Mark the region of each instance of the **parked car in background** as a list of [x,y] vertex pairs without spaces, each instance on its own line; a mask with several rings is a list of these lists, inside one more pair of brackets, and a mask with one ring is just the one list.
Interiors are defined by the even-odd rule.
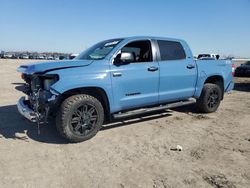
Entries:
[[68,58],[68,57],[64,55],[60,55],[59,58],[59,60],[67,60]]
[[49,60],[54,60],[54,57],[52,56],[47,56],[46,59]]
[[29,56],[26,54],[22,54],[20,57],[20,59],[29,59]]
[[3,58],[10,59],[8,58],[13,58],[13,54],[9,54],[7,53],[3,55]]
[[204,60],[208,60],[219,59],[220,56],[217,54],[199,54],[197,58],[197,59]]
[[236,68],[235,72],[235,76],[238,77],[250,77],[250,61],[245,62],[247,63],[242,64],[238,67]]
[[42,55],[39,55],[35,58],[37,59],[41,59],[41,60],[46,58]]
[[59,56],[54,56],[54,60],[59,60]]
[[5,52],[3,51],[1,51],[0,56],[0,58],[4,58],[4,56]]
[[12,59],[18,59],[19,57],[19,55],[14,53],[12,56]]
[[73,59],[79,55],[80,54],[70,54],[69,57],[70,60]]
[[21,97],[17,105],[20,113],[30,121],[40,123],[47,122],[47,118],[51,117],[56,119],[56,125],[60,134],[67,139],[73,142],[79,142],[89,139],[95,135],[102,126],[104,122],[109,122],[114,119],[123,118],[164,109],[196,103],[197,110],[201,112],[208,113],[215,112],[223,99],[225,92],[231,91],[234,85],[232,77],[234,71],[232,62],[229,60],[195,60],[188,45],[184,40],[155,37],[130,37],[102,41],[91,47],[82,53],[73,60],[69,61],[60,61],[30,64],[20,66],[18,69],[26,83],[24,92],[26,96]]

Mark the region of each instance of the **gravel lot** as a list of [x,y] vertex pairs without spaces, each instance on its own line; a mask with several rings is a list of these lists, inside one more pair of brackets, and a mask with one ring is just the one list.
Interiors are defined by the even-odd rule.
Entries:
[[[211,114],[196,114],[193,106],[171,110],[148,116],[107,125],[91,140],[76,144],[69,144],[59,137],[53,123],[41,127],[41,135],[37,135],[37,130],[35,125],[23,119],[18,113],[15,104],[22,93],[14,89],[23,82],[15,69],[26,61],[12,60],[0,60],[0,170],[0,177],[1,187],[108,187],[143,187],[227,187],[249,187],[250,183],[250,78],[235,78],[236,85],[235,90],[226,95],[218,111]],[[183,151],[171,151],[178,144],[183,147]]]

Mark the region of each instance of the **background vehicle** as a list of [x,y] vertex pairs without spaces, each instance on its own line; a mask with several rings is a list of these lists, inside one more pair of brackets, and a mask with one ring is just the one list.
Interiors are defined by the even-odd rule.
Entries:
[[59,56],[54,56],[54,60],[59,60]]
[[13,54],[12,54],[7,53],[3,55],[3,58],[13,58]]
[[4,58],[4,56],[5,52],[3,51],[1,51],[0,56],[0,58]]
[[150,37],[132,37],[128,38],[122,38],[103,41],[93,46],[82,53],[73,60],[24,65],[19,67],[18,71],[22,73],[22,77],[26,82],[24,93],[29,97],[21,97],[17,105],[20,113],[31,121],[40,123],[47,122],[47,116],[56,116],[56,123],[59,133],[64,137],[73,142],[77,142],[86,140],[94,136],[99,130],[104,122],[112,121],[112,119],[121,118],[174,107],[196,103],[197,109],[201,112],[209,113],[217,110],[225,92],[232,90],[233,86],[232,76],[233,72],[232,63],[230,60],[194,60],[191,50],[185,41],[177,39]]
[[80,54],[70,54],[69,57],[70,60],[73,59],[79,55]]
[[49,60],[54,60],[54,57],[52,56],[47,56],[46,59]]
[[235,72],[235,76],[238,77],[250,77],[250,61],[249,61],[245,63],[240,65],[240,66],[236,68]]
[[197,58],[201,60],[207,60],[212,59],[210,60],[215,59],[219,59],[220,56],[217,54],[199,54]]
[[42,55],[39,55],[35,58],[37,59],[41,59],[42,60],[46,58]]
[[59,60],[64,60],[68,59],[67,56],[61,55],[57,58],[59,58]]
[[29,59],[29,56],[26,54],[22,54],[20,57],[20,59]]

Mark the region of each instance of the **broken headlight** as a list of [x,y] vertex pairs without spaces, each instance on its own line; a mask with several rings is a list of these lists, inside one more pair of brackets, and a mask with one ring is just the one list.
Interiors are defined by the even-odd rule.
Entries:
[[41,77],[43,84],[43,89],[48,91],[50,90],[50,86],[57,82],[59,79],[58,75],[51,75],[47,74],[49,75],[42,75]]

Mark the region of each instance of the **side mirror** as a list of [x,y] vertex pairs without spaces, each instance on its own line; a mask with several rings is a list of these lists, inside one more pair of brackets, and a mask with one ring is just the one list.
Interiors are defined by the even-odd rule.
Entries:
[[130,63],[135,61],[135,57],[133,53],[131,52],[120,52],[122,53],[118,54],[114,60],[114,64],[117,65],[129,64]]

